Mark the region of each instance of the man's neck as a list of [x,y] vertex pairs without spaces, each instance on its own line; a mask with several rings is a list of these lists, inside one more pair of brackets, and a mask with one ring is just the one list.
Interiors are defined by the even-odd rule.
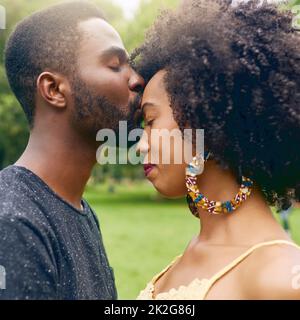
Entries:
[[71,137],[50,135],[46,133],[40,133],[32,132],[30,136],[28,144],[24,152],[15,165],[22,166],[30,170],[40,177],[46,184],[60,196],[76,208],[80,209],[82,196],[87,182],[91,174],[92,169],[96,162],[96,152],[95,145],[89,145],[77,139],[71,139]]

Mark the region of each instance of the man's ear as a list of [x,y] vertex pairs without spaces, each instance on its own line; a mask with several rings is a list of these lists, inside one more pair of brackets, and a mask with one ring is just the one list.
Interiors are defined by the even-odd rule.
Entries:
[[68,81],[65,77],[59,74],[51,72],[42,72],[39,76],[37,80],[37,89],[42,98],[48,103],[53,106],[59,108],[65,108],[67,104],[67,92],[69,89]]

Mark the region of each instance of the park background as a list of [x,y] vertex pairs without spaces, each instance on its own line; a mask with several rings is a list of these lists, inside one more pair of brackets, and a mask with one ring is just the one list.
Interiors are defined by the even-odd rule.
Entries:
[[[174,200],[163,199],[144,178],[142,166],[122,165],[97,165],[95,168],[84,195],[96,212],[99,218],[103,237],[111,265],[114,269],[117,287],[120,299],[134,299],[153,275],[165,267],[174,257],[182,252],[192,237],[199,232],[199,222],[189,212],[184,199]],[[27,123],[22,110],[10,89],[5,74],[3,56],[6,39],[18,21],[35,11],[52,4],[62,2],[62,0],[0,0],[0,4],[6,8],[6,30],[1,30],[0,37],[0,170],[10,164],[14,163],[25,148],[29,133]],[[108,20],[119,32],[129,53],[144,41],[145,32],[154,21],[162,9],[173,8],[178,4],[179,0],[140,0],[123,1],[95,0],[91,2],[99,6],[105,14]],[[300,244],[300,209],[293,208],[289,217],[293,239]],[[292,1],[290,5],[300,4],[300,0]],[[280,217],[276,215],[280,223]]]

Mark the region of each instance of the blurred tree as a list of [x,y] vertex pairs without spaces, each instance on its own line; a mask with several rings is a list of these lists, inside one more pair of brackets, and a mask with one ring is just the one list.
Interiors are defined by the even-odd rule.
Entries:
[[176,7],[180,0],[141,0],[140,4],[133,18],[129,21],[124,21],[123,26],[121,23],[119,31],[128,51],[132,51],[136,47],[140,45],[143,41],[147,30],[153,23],[155,19],[159,14],[161,10],[172,8]]

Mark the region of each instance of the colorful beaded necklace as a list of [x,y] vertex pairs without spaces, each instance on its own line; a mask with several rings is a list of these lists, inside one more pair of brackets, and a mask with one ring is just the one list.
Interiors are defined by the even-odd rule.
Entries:
[[229,213],[235,210],[248,198],[251,193],[253,182],[251,179],[242,176],[241,186],[238,192],[232,200],[222,202],[220,201],[212,201],[210,200],[202,194],[200,192],[197,185],[197,175],[199,175],[203,172],[204,168],[204,163],[205,161],[203,157],[194,157],[192,162],[187,166],[186,171],[186,185],[188,190],[187,199],[188,204],[192,214],[198,217],[198,207],[212,214]]

